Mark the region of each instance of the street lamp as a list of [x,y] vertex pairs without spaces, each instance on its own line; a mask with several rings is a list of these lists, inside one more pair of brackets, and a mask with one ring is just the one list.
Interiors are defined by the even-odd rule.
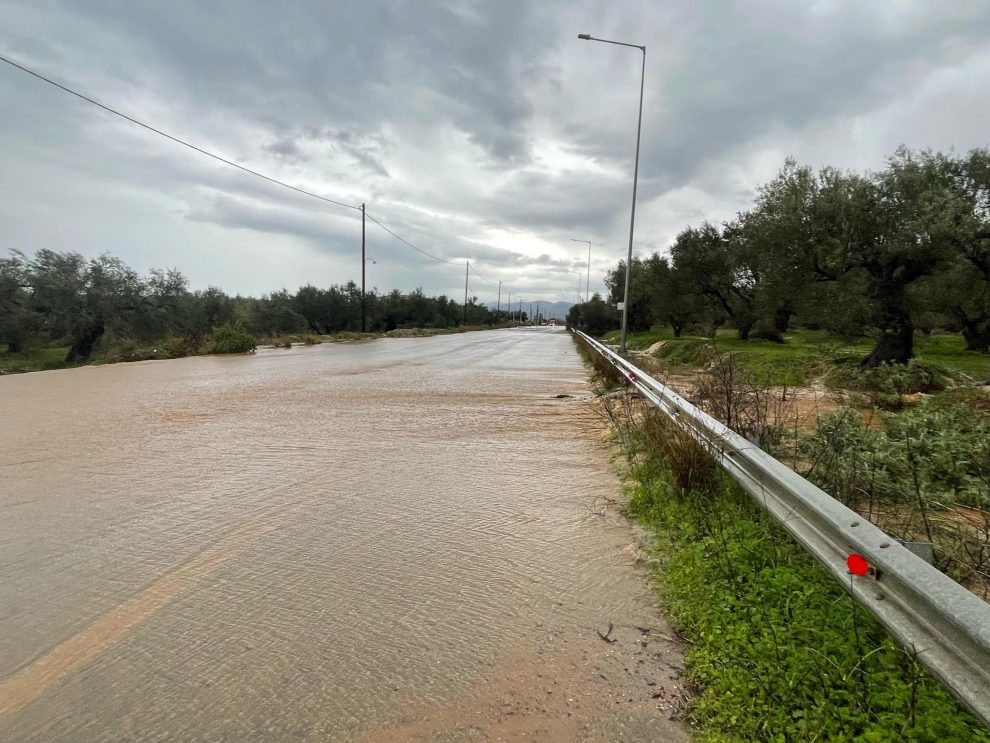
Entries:
[[578,275],[577,290],[576,295],[577,303],[581,303],[581,296],[580,289],[582,273],[579,271],[573,271],[570,273]]
[[625,282],[621,329],[620,353],[626,353],[626,341],[630,282],[636,203],[642,115],[643,95],[645,76],[645,66],[646,46],[626,43],[592,37],[588,34],[579,34],[578,38],[582,40],[594,41],[640,49],[642,53],[642,62],[641,81],[637,130],[634,176],[628,250],[625,277]]
[[587,243],[589,247],[588,252],[588,268],[586,290],[585,297],[585,301],[590,300],[590,281],[591,259],[591,248],[592,244],[591,241],[571,238],[572,241]]

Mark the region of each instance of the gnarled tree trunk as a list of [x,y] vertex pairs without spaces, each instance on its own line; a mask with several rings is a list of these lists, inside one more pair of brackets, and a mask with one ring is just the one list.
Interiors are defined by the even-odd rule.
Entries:
[[66,356],[65,363],[74,363],[87,361],[90,357],[96,344],[105,332],[105,327],[102,321],[97,321],[90,325],[76,336]]
[[983,353],[990,353],[990,320],[976,321],[969,320],[963,322],[962,334],[966,344],[966,350]]
[[872,292],[880,307],[880,320],[879,325],[881,334],[874,348],[861,362],[862,368],[872,368],[884,363],[897,364],[907,364],[913,356],[914,324],[908,312],[905,294],[905,286],[898,282],[885,282],[874,285]]

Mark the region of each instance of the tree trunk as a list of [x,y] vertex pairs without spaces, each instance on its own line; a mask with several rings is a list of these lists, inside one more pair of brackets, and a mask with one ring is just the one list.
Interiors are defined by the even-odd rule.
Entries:
[[890,324],[884,328],[876,345],[861,363],[862,368],[872,368],[884,363],[895,364],[907,364],[913,356],[914,325],[910,319],[905,316],[896,324]]
[[683,321],[677,321],[673,319],[670,319],[670,322],[675,338],[680,338],[686,323]]
[[738,340],[745,341],[749,340],[750,334],[753,324],[753,323],[747,321],[737,325],[737,330]]
[[888,275],[874,281],[871,290],[872,298],[877,301],[880,313],[878,324],[881,334],[874,348],[861,362],[861,368],[872,368],[884,363],[895,364],[907,364],[913,356],[914,324],[910,316],[906,299],[907,281],[892,278]]
[[990,353],[990,320],[986,320],[982,322],[978,321],[965,321],[962,330],[962,334],[966,344],[966,350],[975,352],[986,353]]
[[779,334],[783,334],[788,331],[793,312],[789,307],[782,307],[777,309],[774,315],[774,325]]
[[75,338],[66,356],[65,363],[72,363],[88,361],[96,344],[105,332],[105,325],[101,322],[96,322],[89,326]]

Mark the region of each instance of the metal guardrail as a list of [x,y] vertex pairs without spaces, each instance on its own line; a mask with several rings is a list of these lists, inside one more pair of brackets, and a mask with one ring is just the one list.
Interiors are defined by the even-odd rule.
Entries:
[[[774,458],[596,340],[579,331],[574,332],[615,367],[646,399],[665,413],[710,451],[724,469],[845,587],[847,591],[879,621],[958,697],[990,727],[990,606],[922,559],[877,527]],[[854,553],[864,556],[870,565],[870,573],[862,577],[850,573],[846,560]]]

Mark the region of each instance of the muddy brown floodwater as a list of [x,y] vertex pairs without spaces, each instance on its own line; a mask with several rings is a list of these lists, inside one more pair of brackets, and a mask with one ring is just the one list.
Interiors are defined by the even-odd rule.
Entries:
[[0,741],[492,741],[499,740],[680,741],[688,736],[676,714],[683,689],[680,647],[664,624],[638,557],[638,533],[614,508],[593,516],[595,498],[619,495],[582,367],[569,336],[557,329],[514,330],[262,351],[253,356],[195,358],[35,373],[0,378]]

